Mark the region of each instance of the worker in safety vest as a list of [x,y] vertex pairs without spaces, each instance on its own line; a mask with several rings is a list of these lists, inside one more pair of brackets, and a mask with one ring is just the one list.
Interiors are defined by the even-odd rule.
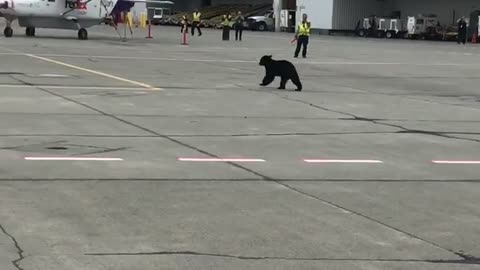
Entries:
[[306,19],[308,19],[307,14],[303,14],[303,18],[301,23],[298,26],[297,33],[296,31],[297,46],[296,48],[294,57],[297,58],[300,52],[301,47],[303,46],[303,49],[302,54],[303,58],[306,58],[307,52],[307,48],[309,41],[311,23]]
[[183,15],[181,19],[181,33],[183,33],[184,29],[188,34],[188,17],[185,15]]
[[224,15],[223,15],[222,19],[223,31],[223,40],[229,40],[230,38],[230,24],[232,20],[232,16],[228,13]]
[[199,9],[195,9],[195,11],[192,15],[193,20],[192,23],[192,27],[191,32],[192,30],[192,36],[194,36],[195,28],[197,28],[200,37],[202,34],[200,27],[201,17],[201,13],[197,10]]

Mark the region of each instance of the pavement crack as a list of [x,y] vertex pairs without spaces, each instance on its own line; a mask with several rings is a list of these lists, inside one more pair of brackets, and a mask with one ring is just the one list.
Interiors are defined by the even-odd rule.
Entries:
[[121,148],[117,148],[105,149],[91,152],[80,154],[75,154],[71,156],[81,156],[97,154],[109,153],[119,151],[126,150],[131,148],[133,147],[119,147]]
[[[14,150],[20,148],[26,147],[37,146],[53,144],[57,144],[66,142],[68,141],[62,140],[58,141],[44,142],[39,143],[29,144],[20,145],[4,147],[0,147],[0,150]],[[47,135],[50,136],[52,135]]]
[[[93,178],[87,178],[83,177],[81,178],[0,178],[0,182],[87,182],[91,181],[96,182],[116,182],[114,181],[123,182],[133,181],[144,182],[204,182],[202,181],[211,182],[265,182],[265,179],[255,178],[189,178],[140,178],[136,177],[114,178],[101,178],[97,177]],[[382,183],[386,184],[395,183],[407,183],[411,184],[428,183],[471,183],[480,184],[480,179],[329,179],[323,178],[325,179],[272,179],[270,182],[280,181],[278,182],[305,183],[311,182],[318,183],[320,182],[325,183],[340,183],[344,182],[359,183]]]
[[4,232],[2,233],[4,234],[11,239],[17,251],[18,258],[12,261],[11,261],[15,268],[16,268],[19,270],[25,270],[18,264],[25,258],[23,254],[24,252],[23,250],[18,243],[18,242],[14,236],[7,232],[4,226],[0,224],[0,231]]
[[271,92],[268,92],[283,99],[300,103],[319,109],[329,112],[340,114],[351,117],[355,119],[359,118],[361,117],[356,116],[356,115],[340,111],[331,109],[308,102],[303,100],[291,98],[290,97],[275,93]]
[[185,137],[242,137],[270,137],[291,136],[317,136],[340,135],[349,135],[372,134],[395,134],[398,132],[328,132],[324,133],[318,132],[320,133],[312,132],[288,132],[284,133],[267,133],[237,134],[202,134],[198,135],[192,134],[170,134],[167,136],[180,138]]
[[338,209],[344,212],[353,214],[385,227],[393,230],[408,236],[412,238],[423,242],[433,246],[442,250],[456,255],[460,257],[465,260],[467,258],[473,258],[469,255],[463,254],[461,256],[459,253],[447,248],[441,246],[435,243],[421,237],[413,234],[401,229],[397,228],[382,221],[366,215],[352,209],[349,209],[345,207],[330,201],[324,199],[318,196],[313,195],[293,187],[286,183],[282,181],[274,181],[274,182],[283,186],[293,191],[302,195],[319,201],[334,208]]
[[434,263],[457,264],[480,264],[480,262],[478,261],[466,259],[452,260],[439,260],[417,259],[411,258],[413,259],[381,258],[340,258],[318,257],[294,257],[272,256],[247,256],[213,253],[207,253],[191,251],[159,251],[157,252],[128,252],[106,253],[86,253],[85,256],[169,256],[174,255],[216,257],[235,259],[242,260],[271,260],[294,261],[352,261],[375,262],[419,262]]
[[[172,142],[176,144],[198,152],[207,156],[214,158],[220,158],[219,156],[179,140],[167,135],[159,133],[150,129],[134,123],[130,121],[124,119],[112,114],[108,113],[89,105],[68,97],[62,95],[50,90],[42,88],[37,86],[36,89],[76,104],[96,112],[104,116],[109,117],[125,124],[143,131],[156,136],[156,137],[163,138]],[[246,167],[237,163],[233,162],[225,162],[225,163],[242,170],[250,173],[265,180],[269,180],[269,177]]]
[[[480,257],[470,256],[472,255],[467,255],[461,252],[456,252],[457,255],[463,258],[463,261],[467,264],[473,264],[480,265]],[[450,261],[445,261],[448,262]]]
[[272,94],[280,97],[280,98],[301,103],[320,109],[326,111],[345,115],[352,118],[347,118],[342,120],[349,120],[369,122],[373,124],[389,127],[395,128],[399,129],[398,133],[421,134],[435,136],[450,139],[462,140],[466,141],[475,142],[480,142],[480,139],[476,139],[459,137],[445,134],[450,132],[439,132],[424,130],[418,130],[410,129],[400,125],[385,123],[379,121],[384,121],[381,119],[377,119],[358,116],[353,114],[331,109],[308,102],[301,100],[288,97],[279,94],[273,93]]

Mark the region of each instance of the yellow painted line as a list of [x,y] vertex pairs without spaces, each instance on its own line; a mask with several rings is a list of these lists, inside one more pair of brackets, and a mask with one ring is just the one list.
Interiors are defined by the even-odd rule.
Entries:
[[94,90],[117,90],[134,91],[147,90],[143,87],[125,87],[121,86],[117,87],[113,86],[74,86],[46,85],[30,85],[8,84],[0,84],[0,88],[39,88],[58,89],[62,89],[69,90],[67,89]]
[[60,65],[90,73],[109,78],[120,81],[125,82],[145,88],[151,90],[163,90],[162,88],[158,88],[139,82],[123,78],[105,73],[85,68],[69,64],[51,59],[31,54],[24,54],[27,56],[33,58]]

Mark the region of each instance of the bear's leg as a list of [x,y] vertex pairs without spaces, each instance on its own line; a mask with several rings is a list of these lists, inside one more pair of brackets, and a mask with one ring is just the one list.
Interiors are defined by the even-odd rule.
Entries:
[[273,82],[275,77],[274,76],[266,75],[263,80],[261,84],[259,85],[263,86],[266,86]]
[[292,80],[292,81],[297,87],[296,91],[301,91],[303,86],[302,85],[302,84],[298,75],[297,75],[293,77]]
[[281,80],[280,87],[277,89],[284,89],[286,88],[286,84],[288,80],[288,77],[283,77],[282,75]]

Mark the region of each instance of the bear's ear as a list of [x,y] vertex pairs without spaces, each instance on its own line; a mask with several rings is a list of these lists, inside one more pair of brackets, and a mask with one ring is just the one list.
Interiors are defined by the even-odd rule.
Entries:
[[272,58],[272,55],[267,55],[268,58]]

